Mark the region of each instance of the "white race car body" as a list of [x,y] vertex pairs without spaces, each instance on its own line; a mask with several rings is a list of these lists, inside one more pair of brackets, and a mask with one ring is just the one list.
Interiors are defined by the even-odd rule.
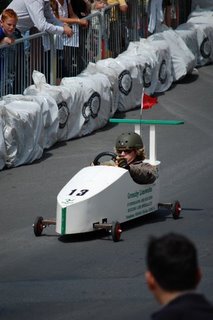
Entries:
[[116,220],[122,223],[144,215],[157,210],[159,201],[159,178],[152,184],[141,185],[134,182],[127,170],[117,167],[100,165],[86,167],[79,171],[63,188],[60,192],[57,197],[56,233],[62,235],[89,232],[94,230],[94,224],[100,223],[111,223]]

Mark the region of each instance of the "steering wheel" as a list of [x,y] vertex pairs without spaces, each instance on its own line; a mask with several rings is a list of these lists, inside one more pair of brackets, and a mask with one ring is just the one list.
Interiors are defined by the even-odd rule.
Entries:
[[116,158],[117,156],[117,154],[113,152],[109,152],[108,151],[100,153],[95,157],[95,158],[93,162],[94,165],[100,165],[100,161],[99,163],[100,158],[104,157],[105,156],[109,156],[111,160],[112,158],[113,162]]

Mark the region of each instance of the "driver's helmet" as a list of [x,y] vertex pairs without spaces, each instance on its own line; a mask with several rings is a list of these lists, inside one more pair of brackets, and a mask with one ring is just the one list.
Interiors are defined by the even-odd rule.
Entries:
[[115,147],[117,151],[120,151],[130,149],[142,149],[143,147],[143,142],[141,136],[134,132],[126,132],[128,133],[123,133],[117,137],[116,143]]

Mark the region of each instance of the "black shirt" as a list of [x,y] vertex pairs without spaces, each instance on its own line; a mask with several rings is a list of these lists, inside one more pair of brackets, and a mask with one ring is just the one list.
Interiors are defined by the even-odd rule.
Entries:
[[152,317],[153,320],[213,320],[213,306],[203,295],[194,293],[188,293],[180,296],[173,300],[162,308],[161,310],[153,314]]

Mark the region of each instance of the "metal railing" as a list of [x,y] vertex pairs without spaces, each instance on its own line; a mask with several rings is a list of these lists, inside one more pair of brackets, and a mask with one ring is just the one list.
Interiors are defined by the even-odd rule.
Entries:
[[[101,59],[110,57],[114,58],[128,47],[130,41],[137,41],[142,37],[147,37],[148,13],[148,0],[131,0],[128,4],[128,10],[125,14],[121,12],[118,5],[109,6],[86,17],[89,22],[88,28],[82,28],[77,26],[73,26],[75,34],[71,39],[64,36],[55,36],[43,33],[37,33],[25,36],[24,38],[16,40],[14,44],[0,46],[0,96],[11,94],[19,94],[23,93],[24,89],[32,84],[32,74],[33,70],[40,71],[45,75],[47,82],[54,85],[58,83],[62,77],[69,77],[77,75],[86,68],[89,62],[96,62]],[[189,12],[189,0],[176,0],[176,5],[180,7],[179,14],[181,23],[185,21]]]

